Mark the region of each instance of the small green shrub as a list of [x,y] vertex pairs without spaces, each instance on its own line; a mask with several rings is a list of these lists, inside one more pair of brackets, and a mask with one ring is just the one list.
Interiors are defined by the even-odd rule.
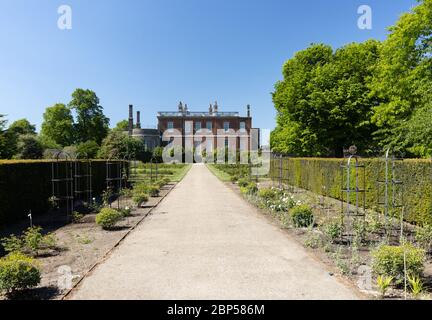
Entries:
[[160,192],[160,188],[156,185],[151,185],[147,187],[147,193],[152,197],[158,197]]
[[249,180],[246,178],[242,178],[240,179],[239,179],[237,183],[238,183],[239,187],[247,187],[249,183]]
[[20,238],[14,235],[11,235],[11,236],[4,238],[1,239],[1,243],[3,247],[6,252],[19,252],[23,250],[24,246],[24,241]]
[[133,201],[138,205],[139,205],[144,202],[147,202],[149,198],[148,194],[143,191],[139,191],[141,192],[135,192],[133,197]]
[[390,286],[393,280],[393,278],[394,277],[390,276],[379,275],[377,278],[377,286],[381,294],[382,298],[384,298],[388,289]]
[[129,217],[131,216],[131,212],[132,212],[130,208],[128,207],[124,207],[126,208],[121,208],[119,211],[122,216],[125,217]]
[[80,221],[84,216],[85,215],[78,213],[80,212],[75,211],[73,212],[72,213],[72,222],[75,223],[79,223]]
[[422,228],[417,228],[415,238],[419,245],[428,252],[432,251],[432,225],[427,225]]
[[303,244],[307,247],[314,249],[316,249],[322,246],[323,244],[323,242],[320,235],[318,234],[314,234],[309,235]]
[[294,226],[299,228],[311,226],[314,222],[314,216],[311,208],[307,205],[301,205],[293,208],[290,213]]
[[423,283],[420,277],[416,276],[408,276],[408,281],[410,286],[411,292],[414,298],[417,299],[419,296],[423,291]]
[[120,195],[126,197],[130,197],[134,194],[133,193],[132,189],[126,188],[125,188],[121,190]]
[[341,222],[337,221],[333,221],[323,226],[325,227],[323,229],[325,235],[333,242],[340,238],[343,232],[344,228]]
[[122,214],[117,211],[113,209],[108,208],[104,208],[97,214],[96,219],[96,224],[100,225],[103,229],[108,230],[113,228],[116,224],[122,217]]
[[10,293],[20,290],[31,288],[37,286],[40,282],[41,278],[41,274],[37,264],[32,258],[28,257],[23,254],[18,252],[14,252],[0,259],[0,290]]
[[358,219],[354,219],[352,226],[353,227],[354,235],[354,242],[359,246],[364,242],[366,241],[367,237],[368,230],[367,229],[367,225],[364,219],[360,218]]
[[25,248],[33,254],[38,254],[40,250],[47,249],[54,249],[56,245],[56,237],[52,234],[48,234],[44,236],[42,233],[42,228],[36,226],[27,229],[23,236],[24,244],[25,244]]
[[232,175],[231,177],[230,175],[230,180],[232,183],[236,183],[239,179],[238,175]]
[[112,197],[113,195],[112,189],[105,189],[107,190],[103,191],[102,196],[102,200],[104,205],[109,205]]
[[273,189],[269,188],[264,188],[259,190],[258,195],[261,198],[265,201],[274,200],[278,198],[278,192]]
[[397,284],[400,284],[404,278],[404,253],[405,251],[407,274],[414,276],[419,276],[423,273],[425,258],[425,250],[415,247],[410,243],[399,246],[395,246],[383,245],[372,251],[372,255],[373,259],[372,264],[372,268],[377,275],[390,276],[394,278]]
[[242,187],[240,187],[241,192],[244,194],[253,195],[257,193],[258,192],[258,188],[255,182],[249,182],[246,186]]
[[28,253],[34,255],[38,255],[41,250],[50,249],[55,249],[57,240],[53,234],[42,235],[42,227],[34,226],[26,230],[21,237],[16,237],[15,235],[11,235],[10,237],[2,239],[2,244],[6,252],[23,252]]

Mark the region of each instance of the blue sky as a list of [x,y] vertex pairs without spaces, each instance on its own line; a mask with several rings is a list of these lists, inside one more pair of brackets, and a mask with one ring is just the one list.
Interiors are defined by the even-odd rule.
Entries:
[[[207,110],[209,102],[217,100],[221,110],[246,112],[246,104],[251,104],[254,126],[273,129],[275,122],[275,113],[271,99],[274,83],[281,78],[281,69],[284,62],[309,44],[323,42],[336,47],[355,41],[363,41],[370,38],[384,39],[387,33],[386,28],[395,23],[401,13],[407,11],[415,4],[414,0],[173,0],[0,0],[0,114],[7,114],[10,122],[26,117],[39,128],[45,108],[59,102],[67,103],[75,88],[89,88],[96,92],[112,125],[127,117],[127,105],[132,104],[142,112],[142,125],[156,125],[156,111],[176,109],[179,100],[186,102],[193,111]],[[373,30],[360,30],[357,26],[357,8],[365,3],[373,9]],[[58,7],[63,4],[70,5],[73,11],[72,30],[63,31],[57,28]]]

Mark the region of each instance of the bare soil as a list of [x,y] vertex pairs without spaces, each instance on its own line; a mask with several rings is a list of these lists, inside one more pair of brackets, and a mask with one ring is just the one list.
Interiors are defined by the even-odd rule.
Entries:
[[[264,208],[258,208],[267,219],[281,228],[293,239],[304,246],[308,251],[312,255],[318,260],[324,263],[336,275],[344,279],[371,299],[376,299],[381,298],[379,293],[372,280],[372,290],[362,290],[359,283],[362,283],[361,274],[357,274],[358,266],[371,266],[372,262],[371,255],[371,251],[382,242],[384,234],[382,230],[369,234],[367,239],[358,250],[357,264],[354,267],[351,262],[352,256],[351,250],[349,246],[346,242],[341,241],[333,243],[310,245],[311,240],[322,237],[322,231],[317,228],[312,229],[308,228],[295,228],[291,226],[284,225],[276,214],[272,213],[270,209]],[[341,201],[336,199],[322,196],[303,189],[289,186],[289,190],[295,199],[308,204],[313,208],[317,221],[318,226],[325,220],[340,216],[341,208]],[[430,299],[430,292],[432,292],[432,257],[428,254],[424,272],[424,282],[426,294],[422,298]],[[400,288],[392,288],[386,294],[386,299],[405,299],[404,290]],[[398,221],[393,221],[390,243],[394,244],[398,244],[399,228]],[[409,240],[413,241],[415,226],[404,223],[404,234]],[[274,186],[272,180],[266,179],[258,183],[259,188],[266,188]],[[224,182],[235,192],[241,194],[240,189],[237,184],[229,182]],[[349,268],[348,272],[342,272],[340,265],[344,265]],[[409,299],[409,287],[407,299]],[[250,202],[257,207],[251,200]]]
[[[161,188],[160,196],[151,198],[139,208],[136,208],[130,199],[120,199],[120,203],[121,207],[129,206],[130,208],[134,208],[130,217],[125,218],[118,224],[114,230],[107,231],[95,224],[95,220],[96,214],[89,214],[84,216],[79,222],[63,225],[61,223],[47,224],[42,222],[50,218],[42,217],[38,220],[38,225],[43,225],[45,230],[51,230],[57,239],[57,249],[43,254],[37,257],[37,262],[41,265],[42,275],[41,285],[38,288],[22,292],[17,296],[8,298],[26,300],[33,300],[62,299],[69,290],[60,290],[58,284],[63,274],[64,270],[70,268],[73,278],[74,285],[76,284],[115,247],[141,222],[146,218],[159,203],[172,189],[176,185],[171,183]],[[23,222],[2,230],[2,236],[8,235],[12,233],[18,233],[17,230],[22,230],[27,222]],[[111,204],[113,208],[117,208],[117,201]],[[0,300],[6,298],[5,296],[0,296]]]

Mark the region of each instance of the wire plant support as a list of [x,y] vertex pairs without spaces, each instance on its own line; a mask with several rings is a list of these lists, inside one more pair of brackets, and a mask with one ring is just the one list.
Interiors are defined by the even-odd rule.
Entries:
[[[352,242],[353,236],[353,225],[356,219],[360,218],[365,219],[366,197],[366,190],[365,185],[366,181],[365,170],[365,165],[360,163],[360,157],[356,154],[358,149],[354,146],[349,147],[349,156],[344,159],[340,166],[341,170],[341,222],[344,227],[347,236],[350,242]],[[351,228],[348,230],[345,219],[351,220]]]
[[398,157],[391,153],[391,149],[389,148],[385,151],[384,162],[384,178],[377,181],[378,185],[378,205],[382,207],[383,209],[385,224],[385,231],[387,239],[392,236],[392,219],[399,214],[400,229],[399,234],[400,239],[403,239],[404,204],[404,194],[403,181],[398,176],[398,172],[397,168],[399,163],[403,162],[403,157]]
[[107,204],[111,207],[112,202],[110,201],[114,198],[118,199],[117,200],[117,208],[120,209],[120,196],[122,191],[123,183],[123,166],[122,161],[115,156],[112,156],[107,159],[106,164],[106,186],[107,200]]
[[81,201],[91,206],[93,203],[92,198],[92,162],[85,153],[77,153],[74,160],[74,193],[75,201]]
[[53,157],[55,161],[52,162],[51,175],[52,195],[51,200],[57,209],[65,208],[66,217],[66,221],[69,222],[72,216],[72,212],[74,211],[74,192],[73,181],[74,183],[73,174],[73,162],[70,155],[64,151],[55,150],[53,153]]
[[152,182],[158,179],[159,168],[159,164],[156,157],[153,156],[150,161],[150,181]]

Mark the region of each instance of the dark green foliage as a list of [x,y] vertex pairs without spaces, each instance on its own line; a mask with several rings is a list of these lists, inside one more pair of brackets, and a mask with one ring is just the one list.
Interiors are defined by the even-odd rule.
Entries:
[[9,126],[8,131],[15,135],[34,134],[36,134],[36,126],[31,124],[30,123],[27,119],[21,119],[16,121],[15,121]]
[[382,43],[372,40],[361,43],[351,43],[334,51],[329,45],[315,44],[297,53],[283,65],[283,80],[276,83],[273,99],[277,113],[277,125],[271,136],[271,147],[276,152],[301,156],[342,156],[342,150],[355,143],[364,154],[373,155],[376,151],[389,147],[415,157],[430,157],[432,153],[432,136],[431,132],[432,108],[432,94],[431,90],[432,78],[432,0],[419,0],[419,5],[403,15],[390,30],[388,37]]
[[68,146],[74,143],[74,128],[73,117],[71,111],[63,104],[55,104],[54,106],[46,108],[46,110],[43,116],[44,119],[42,125],[41,131],[41,135],[42,141],[47,144],[51,145],[52,148],[56,147],[60,147]]
[[421,276],[424,270],[425,254],[425,250],[414,247],[411,243],[399,246],[391,246],[385,245],[381,246],[372,252],[373,259],[372,268],[377,275],[388,276],[393,276],[397,283],[402,283],[404,276],[404,254],[405,252],[407,275],[412,276]]
[[372,113],[372,109],[376,104],[376,98],[368,93],[367,80],[371,77],[374,65],[378,57],[379,42],[373,41],[368,41],[362,44],[350,44],[333,52],[331,47],[321,44],[317,44],[297,53],[294,58],[286,62],[283,68],[284,80],[276,84],[273,99],[278,112],[277,119],[277,127],[272,134],[272,148],[278,152],[312,156],[342,155],[343,148],[355,144],[364,150],[370,143],[370,137],[375,128],[369,121]]
[[103,141],[100,149],[98,155],[99,158],[108,159],[135,159],[143,161],[150,160],[151,156],[151,153],[145,150],[145,146],[143,141],[133,138],[128,136],[126,132],[118,131],[111,131],[108,135]]
[[[312,192],[332,197],[337,199],[341,199],[341,159],[303,158],[283,158],[283,165],[285,169],[283,171],[283,180],[288,184],[312,191]],[[430,160],[406,160],[396,164],[397,175],[398,179],[403,180],[404,190],[405,220],[412,223],[421,224],[432,223],[432,199],[428,196],[423,196],[432,194],[432,184],[431,177],[432,169]],[[377,181],[383,179],[384,169],[384,162],[379,159],[361,159],[359,162],[365,165],[365,174],[366,182],[365,186],[368,191],[366,195],[366,204],[368,208],[375,208],[378,203],[377,194],[378,196]],[[272,160],[270,175],[277,181],[279,172],[279,160]],[[360,185],[364,184],[362,173],[359,178]],[[354,194],[351,201],[355,201]]]
[[[52,196],[51,175],[52,161],[0,161],[0,225],[10,222],[26,219],[30,209],[34,216],[47,212],[50,208],[49,198]],[[92,162],[92,185],[94,197],[100,195],[106,188],[106,162],[97,160]]]
[[258,191],[258,189],[257,184],[253,182],[249,182],[244,186],[240,187],[240,191],[244,194],[252,195],[256,195]]
[[96,219],[96,224],[100,225],[103,229],[108,230],[112,229],[121,219],[124,216],[120,212],[114,209],[108,208],[104,208],[97,214]]
[[301,205],[295,207],[291,209],[290,213],[294,226],[300,228],[312,226],[314,222],[314,218],[312,210],[309,206],[305,205]]
[[44,151],[42,143],[38,139],[36,135],[32,134],[25,134],[19,136],[18,141],[15,158],[20,159],[41,159],[43,156],[43,151]]
[[96,141],[90,141],[83,142],[77,145],[76,146],[76,154],[79,159],[95,159],[97,156],[99,150],[99,146]]
[[79,143],[90,140],[95,140],[99,145],[107,135],[109,128],[109,120],[103,113],[103,107],[99,105],[99,99],[93,90],[76,89],[72,95],[72,100],[69,102],[68,107],[76,111],[76,122],[74,126],[75,136],[75,141]]
[[27,257],[21,253],[16,252],[0,259],[0,290],[4,291],[7,293],[12,293],[15,291],[36,287],[40,283],[41,277],[41,273],[34,259]]

